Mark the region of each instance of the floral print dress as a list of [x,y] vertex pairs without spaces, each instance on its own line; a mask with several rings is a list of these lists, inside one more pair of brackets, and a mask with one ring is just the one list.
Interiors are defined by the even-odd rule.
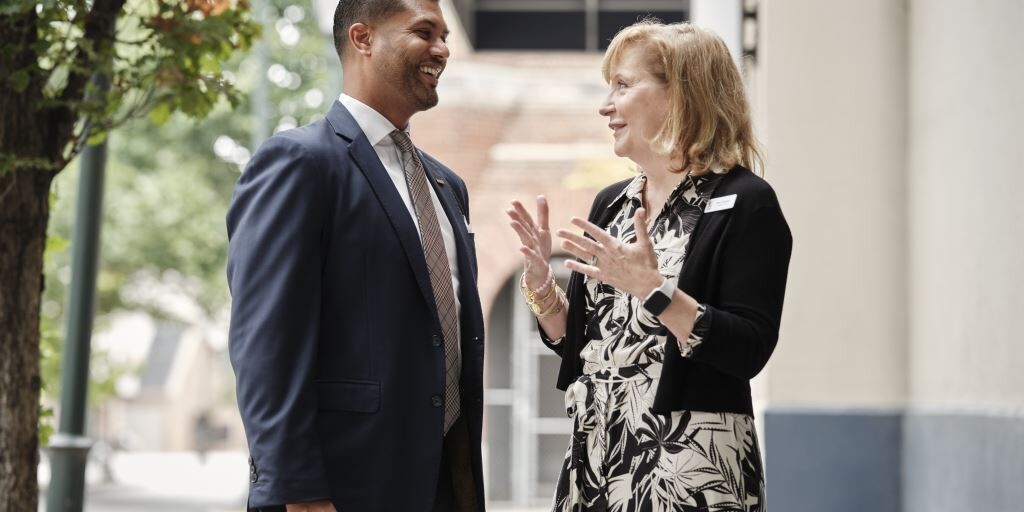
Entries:
[[[580,355],[584,363],[583,375],[566,391],[566,409],[575,426],[556,490],[553,509],[560,512],[604,511],[617,512],[650,511],[723,511],[764,512],[763,475],[753,418],[747,414],[676,411],[664,416],[650,412],[659,380],[669,330],[640,306],[643,299],[626,294],[596,280],[585,280],[586,319],[585,335],[588,342]],[[684,260],[687,243],[721,175],[712,172],[700,177],[687,177],[673,190],[650,232],[662,276],[677,280]],[[646,178],[642,173],[624,189],[625,201],[607,229],[610,235],[624,242],[635,242],[633,216],[641,204]],[[702,341],[710,325],[709,314],[701,304],[690,339],[679,340],[681,354],[687,358]]]

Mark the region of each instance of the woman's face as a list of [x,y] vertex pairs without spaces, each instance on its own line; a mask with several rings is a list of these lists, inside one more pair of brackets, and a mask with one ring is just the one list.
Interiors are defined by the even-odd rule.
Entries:
[[648,161],[655,153],[649,141],[653,138],[665,121],[669,107],[668,87],[650,73],[644,63],[643,45],[636,45],[624,50],[618,62],[611,70],[610,85],[611,89],[605,101],[599,110],[600,114],[609,118],[609,127],[614,133],[616,155],[629,158],[642,165],[644,161]]

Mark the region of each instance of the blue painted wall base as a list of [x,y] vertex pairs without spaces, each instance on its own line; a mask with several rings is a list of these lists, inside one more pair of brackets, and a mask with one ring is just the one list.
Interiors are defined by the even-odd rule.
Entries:
[[789,512],[901,512],[901,431],[902,415],[898,412],[881,412],[769,409],[765,414],[765,445],[767,510]]
[[968,512],[1024,512],[1024,427],[1024,414],[988,414],[973,412],[884,411],[769,408],[765,414],[765,433],[767,510],[787,512]]

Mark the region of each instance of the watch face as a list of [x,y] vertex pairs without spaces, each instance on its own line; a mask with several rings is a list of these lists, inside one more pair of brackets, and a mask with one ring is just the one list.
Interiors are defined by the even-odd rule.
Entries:
[[655,315],[659,315],[667,308],[671,301],[671,298],[659,290],[655,290],[646,300],[643,305],[644,309]]

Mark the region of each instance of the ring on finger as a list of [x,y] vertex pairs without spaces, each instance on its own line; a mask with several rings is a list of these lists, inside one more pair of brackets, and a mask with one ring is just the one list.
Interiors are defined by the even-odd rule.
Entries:
[[598,261],[598,259],[597,255],[592,255],[592,256],[589,261],[588,264],[592,266],[596,266]]

